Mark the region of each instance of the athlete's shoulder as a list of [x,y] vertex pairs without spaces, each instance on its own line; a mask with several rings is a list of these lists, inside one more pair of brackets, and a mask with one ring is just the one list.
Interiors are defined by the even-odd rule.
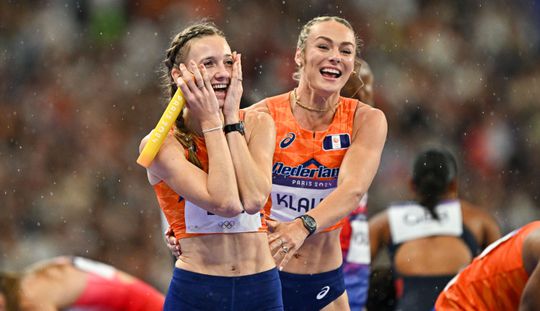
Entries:
[[491,219],[491,215],[481,207],[477,205],[475,205],[470,202],[464,200],[460,200],[460,203],[465,223],[472,222],[478,223],[482,223],[486,221],[487,220]]
[[386,117],[383,111],[377,108],[371,106],[359,101],[357,101],[357,106],[355,116],[356,119],[369,120],[375,120],[384,121],[386,124]]
[[25,269],[25,273],[30,274],[38,274],[53,270],[59,267],[72,266],[72,262],[71,257],[65,256],[56,257],[39,261],[29,266]]
[[501,237],[501,233],[499,225],[493,216],[484,208],[473,204],[465,200],[460,200],[463,217],[463,221],[466,226],[472,230],[481,246],[487,246]]
[[244,110],[245,114],[244,115],[244,122],[247,124],[252,124],[254,125],[259,123],[260,121],[264,124],[270,123],[274,123],[270,115],[260,107],[254,107],[253,110],[250,106],[250,108]]
[[385,138],[388,129],[387,120],[385,115],[383,111],[358,101],[357,107],[355,112],[354,121],[354,126],[355,130],[362,128],[369,128],[370,135],[377,133],[381,133]]
[[251,110],[245,110],[244,121],[246,125],[246,130],[250,131],[254,129],[263,129],[263,130],[275,132],[275,126],[273,118],[267,112],[255,109]]
[[388,209],[386,209],[379,212],[372,216],[369,220],[370,227],[381,228],[389,227],[389,220]]
[[257,112],[264,113],[268,114],[269,112],[268,107],[266,103],[266,99],[264,99],[262,100],[243,109],[242,109],[246,114],[249,112]]

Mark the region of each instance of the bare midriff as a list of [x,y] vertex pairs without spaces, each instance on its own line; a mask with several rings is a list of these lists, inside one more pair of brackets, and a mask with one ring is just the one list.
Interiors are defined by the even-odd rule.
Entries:
[[312,274],[326,272],[334,270],[340,267],[342,263],[342,255],[339,236],[341,229],[327,232],[321,232],[307,238],[301,248],[296,252],[283,270],[286,272],[301,274]]
[[276,266],[270,252],[266,233],[262,232],[250,232],[248,233],[220,234],[212,234],[181,239],[180,243],[182,251],[182,254],[176,262],[176,267],[180,269],[203,274],[218,276],[240,276],[253,274],[267,271]]

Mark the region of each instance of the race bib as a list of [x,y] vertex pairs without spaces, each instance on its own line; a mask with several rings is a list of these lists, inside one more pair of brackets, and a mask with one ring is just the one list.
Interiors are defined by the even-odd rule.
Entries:
[[358,219],[351,222],[352,233],[351,234],[349,250],[346,258],[347,262],[361,264],[370,264],[371,255],[370,254],[369,231],[368,222],[364,219]]
[[436,206],[436,211],[440,219],[438,220],[433,219],[429,212],[421,206],[416,204],[411,204],[391,206],[388,211],[388,215],[393,243],[398,244],[407,241],[425,237],[439,235],[460,236],[463,231],[461,208],[459,201],[453,201]]
[[252,232],[258,231],[262,224],[262,219],[260,214],[258,213],[251,215],[245,212],[231,218],[227,218],[212,214],[207,211],[186,200],[185,211],[186,233],[229,233]]
[[298,188],[273,184],[272,187],[271,197],[272,201],[271,218],[282,222],[294,220],[297,217],[307,213],[309,211],[314,208],[336,188],[318,189]]

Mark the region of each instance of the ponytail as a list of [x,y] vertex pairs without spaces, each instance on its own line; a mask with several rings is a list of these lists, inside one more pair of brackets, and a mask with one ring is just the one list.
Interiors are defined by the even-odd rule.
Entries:
[[419,154],[415,161],[413,171],[413,182],[415,190],[419,197],[419,203],[428,210],[433,219],[439,220],[439,217],[435,210],[435,208],[449,189],[451,182],[455,180],[457,176],[457,165],[454,157],[449,152],[442,150],[432,149]]

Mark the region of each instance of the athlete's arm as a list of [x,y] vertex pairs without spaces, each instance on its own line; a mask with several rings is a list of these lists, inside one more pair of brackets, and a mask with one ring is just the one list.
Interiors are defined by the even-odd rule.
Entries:
[[226,135],[230,150],[236,174],[240,196],[243,206],[247,213],[252,214],[259,212],[267,200],[271,190],[272,182],[272,162],[275,145],[275,137],[276,133],[274,123],[271,117],[267,114],[252,111],[245,113],[246,137],[237,132],[232,132]]
[[[205,143],[207,149],[209,166],[208,174],[191,163],[184,157],[184,150],[180,143],[169,133],[155,159],[148,168],[150,179],[162,180],[178,194],[198,206],[214,214],[225,217],[232,217],[242,212],[234,168],[225,135],[221,129],[222,124],[220,118],[218,104],[205,68],[201,68],[205,86],[202,90],[198,88],[185,67],[181,66],[182,78],[177,79],[179,86],[183,92],[192,117],[198,122],[203,130],[219,127],[219,129],[204,133]],[[191,69],[195,74],[196,79],[201,79],[201,72],[193,65]],[[144,146],[148,139],[147,137],[141,142],[140,151]]]
[[540,266],[538,263],[529,278],[528,282],[527,282],[522,295],[519,308],[519,311],[529,311],[540,310]]
[[317,221],[317,233],[336,223],[346,216],[356,208],[361,198],[367,191],[377,171],[379,164],[387,133],[387,122],[383,112],[381,110],[364,105],[359,105],[356,112],[354,123],[354,128],[352,142],[343,159],[338,176],[338,187],[320,203],[316,208],[307,213]]
[[483,249],[500,238],[501,236],[501,232],[499,226],[496,221],[489,213],[483,211],[479,211],[482,213],[483,217],[483,226],[484,238],[481,245],[482,249]]
[[529,277],[522,294],[520,304],[519,311],[525,311],[540,310],[540,287],[540,229],[537,229],[529,234],[525,239],[523,246],[523,261],[525,269],[529,275]]
[[[237,190],[232,163],[224,135],[221,130],[207,134],[206,144],[209,160],[209,170],[208,174],[188,161],[184,155],[184,149],[171,132],[169,133],[155,159],[147,169],[152,179],[162,180],[179,195],[198,206],[214,214],[226,217],[233,217],[242,211]],[[140,146],[140,152],[150,137],[146,136]],[[221,152],[223,156],[216,154]]]
[[384,245],[387,245],[390,239],[390,233],[389,228],[388,215],[386,210],[375,215],[368,221],[369,229],[370,250],[372,262],[376,258],[379,251]]
[[[258,213],[266,202],[270,193],[272,182],[271,171],[275,142],[275,127],[272,118],[267,114],[254,111],[246,111],[244,119],[246,133],[245,137],[236,131],[231,132],[226,135],[236,175],[240,197],[244,210],[249,214]],[[225,124],[234,124],[239,122],[239,110],[241,97],[243,92],[242,81],[241,55],[233,52],[234,61],[231,79],[223,109]]]

